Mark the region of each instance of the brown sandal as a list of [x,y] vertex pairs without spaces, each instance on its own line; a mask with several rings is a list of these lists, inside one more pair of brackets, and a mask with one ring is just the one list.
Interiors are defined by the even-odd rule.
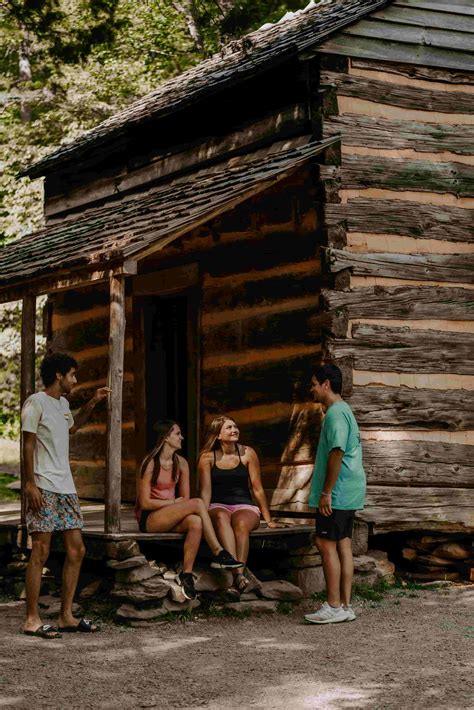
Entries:
[[247,578],[243,573],[240,573],[235,576],[234,583],[235,587],[238,591],[241,594],[246,593],[245,592],[250,584],[250,582]]

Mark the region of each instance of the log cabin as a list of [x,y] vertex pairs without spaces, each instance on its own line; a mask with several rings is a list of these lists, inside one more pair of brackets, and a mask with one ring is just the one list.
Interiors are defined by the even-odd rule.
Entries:
[[68,351],[78,359],[80,383],[72,395],[71,408],[79,407],[105,381],[113,388],[109,403],[71,441],[71,461],[80,497],[105,502],[104,532],[119,533],[121,503],[134,500],[137,464],[153,442],[153,423],[162,416],[178,419],[186,434],[185,452],[194,470],[204,427],[217,412],[228,412],[240,425],[243,441],[255,447],[261,458],[264,484],[273,510],[304,516],[322,412],[308,399],[308,366],[323,360],[339,363],[345,376],[344,392],[360,423],[368,482],[367,508],[359,515],[376,533],[410,530],[472,531],[474,524],[474,302],[473,294],[474,140],[474,7],[471,0],[324,0],[247,35],[24,170],[23,175],[44,180],[44,228],[4,247],[0,254],[0,300],[22,299],[22,400],[34,390],[35,298],[45,293],[44,331],[50,351]]

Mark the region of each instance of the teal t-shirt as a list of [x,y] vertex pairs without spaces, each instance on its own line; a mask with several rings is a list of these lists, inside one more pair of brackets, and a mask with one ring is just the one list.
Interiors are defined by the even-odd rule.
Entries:
[[366,478],[362,462],[362,452],[359,429],[351,408],[345,401],[341,400],[333,403],[328,409],[323,421],[316,457],[313,474],[309,499],[309,506],[318,507],[321,494],[326,478],[328,458],[332,449],[339,448],[344,452],[340,472],[332,493],[332,509],[349,510],[358,510],[364,507],[366,487]]

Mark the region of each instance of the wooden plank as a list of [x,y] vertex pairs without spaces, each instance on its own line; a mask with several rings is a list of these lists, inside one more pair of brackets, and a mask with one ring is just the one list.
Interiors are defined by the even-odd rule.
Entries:
[[444,113],[459,113],[474,114],[474,94],[460,91],[439,91],[393,83],[377,79],[326,71],[321,74],[321,83],[336,86],[338,95],[364,99],[375,102],[411,109],[420,109]]
[[[21,333],[21,353],[20,376],[20,406],[22,407],[27,398],[35,392],[35,367],[36,345],[36,295],[32,291],[24,295],[22,302]],[[21,523],[25,525],[26,507],[26,502],[24,490],[25,476],[25,466],[23,456],[23,437],[21,437],[20,452],[21,482]]]
[[338,310],[344,308],[349,319],[360,318],[396,318],[423,319],[474,320],[474,293],[471,289],[454,288],[401,286],[393,287],[377,286],[346,291],[334,291],[326,289],[322,291],[323,304],[327,308]]
[[393,22],[411,25],[470,33],[474,34],[474,17],[464,14],[456,13],[454,5],[452,13],[419,8],[415,6],[408,6],[403,3],[394,3],[388,8],[382,9],[369,16],[375,20],[382,20],[389,23]]
[[457,0],[454,2],[444,2],[437,0],[400,0],[395,4],[399,7],[415,7],[420,9],[431,10],[436,12],[453,14],[454,13],[473,16],[474,14],[474,9],[471,0]]
[[238,311],[236,315],[236,320],[212,327],[205,327],[202,334],[203,344],[203,353],[207,356],[230,351],[241,352],[250,349],[272,347],[294,343],[316,344],[321,342],[321,329],[317,320],[313,320],[313,316],[318,315],[317,296],[316,292],[312,298],[314,302],[312,306],[301,309],[291,309],[281,312],[275,312],[238,319]]
[[412,121],[399,121],[353,114],[345,114],[340,116],[332,116],[324,122],[324,137],[334,136],[338,134],[342,135],[342,143],[346,146],[358,146],[383,149],[389,147],[393,150],[402,150],[411,149],[421,153],[426,152],[434,153],[447,151],[463,155],[474,155],[474,126],[464,125],[461,131],[457,125],[423,123]]
[[429,22],[427,19],[423,28],[399,21],[397,13],[393,12],[394,21],[389,23],[384,21],[379,21],[374,18],[364,19],[345,28],[343,34],[356,37],[381,39],[387,42],[395,42],[404,44],[421,45],[426,44],[433,47],[467,52],[472,50],[473,37],[468,33],[470,16],[466,18],[467,25],[465,33],[454,30],[433,28],[429,26]]
[[[382,428],[411,429],[462,431],[474,430],[474,392],[466,390],[441,390],[375,386],[366,387],[354,386],[349,401],[355,413],[360,427],[378,429]],[[363,445],[371,447],[372,443],[367,442]],[[458,459],[453,458],[453,467]]]
[[113,275],[128,274],[132,274],[136,273],[137,265],[136,261],[130,259],[110,268],[99,269],[94,269],[75,271],[70,269],[61,271],[53,276],[41,277],[36,277],[24,280],[24,284],[8,286],[0,289],[0,303],[4,303],[21,299],[31,288],[34,284],[36,295],[47,294],[70,289],[87,287],[94,283],[107,282]]
[[355,369],[395,372],[437,373],[442,372],[457,374],[474,374],[474,335],[466,333],[445,332],[404,328],[390,328],[382,326],[363,325],[352,326],[352,339],[327,339],[327,351],[333,356],[344,356],[353,355]]
[[420,488],[410,487],[386,486],[369,486],[367,491],[366,506],[364,510],[359,513],[361,519],[384,527],[388,522],[396,529],[399,522],[409,523],[416,522],[423,523],[426,530],[433,529],[431,524],[436,523],[458,524],[459,528],[472,529],[474,525],[474,489],[433,487]]
[[375,61],[367,59],[353,58],[351,61],[351,66],[378,72],[381,71],[397,74],[411,78],[432,81],[439,81],[451,84],[474,84],[474,77],[471,72],[465,72],[421,66],[417,66],[413,64],[405,64],[402,62],[393,63],[385,61]]
[[185,266],[174,267],[137,275],[133,279],[133,291],[134,297],[152,295],[160,295],[171,294],[191,287],[195,285],[199,282],[199,268],[197,263],[192,263]]
[[364,469],[366,469],[368,484],[386,486],[448,487],[449,491],[445,493],[444,501],[450,504],[449,496],[457,489],[474,489],[474,446],[426,441],[366,441],[363,444]]
[[327,267],[331,273],[336,273],[344,269],[352,269],[352,274],[364,276],[388,277],[408,279],[415,279],[421,281],[445,281],[461,283],[471,283],[474,270],[474,256],[455,254],[447,256],[441,255],[410,255],[387,253],[357,253],[333,249],[325,249]]
[[108,377],[107,381],[112,393],[108,396],[107,419],[106,481],[105,486],[105,507],[104,520],[105,532],[120,532],[121,478],[122,411],[122,399],[125,331],[125,280],[123,276],[113,276],[110,280],[110,328],[109,345],[110,349]]
[[474,70],[474,58],[472,52],[455,51],[421,44],[403,44],[396,42],[388,42],[382,39],[367,38],[350,36],[344,32],[340,32],[313,50],[308,51],[305,56],[311,57],[315,53],[331,53],[353,57],[398,62],[406,64],[411,63],[429,67],[439,67],[444,70],[451,69],[469,72]]
[[187,329],[186,334],[187,346],[187,456],[190,468],[191,495],[197,491],[197,467],[201,437],[202,406],[201,401],[201,339],[200,334],[201,312],[200,295],[199,288],[187,291]]
[[423,239],[451,240],[471,243],[474,238],[474,210],[453,207],[433,205],[401,200],[370,200],[362,198],[350,199],[346,204],[329,204],[325,206],[326,223],[330,225],[339,224],[342,220],[346,220],[348,231],[389,234],[396,234]]
[[342,187],[350,189],[363,189],[369,187],[375,187],[403,191],[410,190],[427,192],[451,193],[458,196],[474,196],[474,172],[472,166],[451,161],[437,163],[425,160],[414,160],[383,158],[372,156],[355,156],[343,155],[342,166],[335,169],[330,166],[321,166],[321,178],[340,179]]

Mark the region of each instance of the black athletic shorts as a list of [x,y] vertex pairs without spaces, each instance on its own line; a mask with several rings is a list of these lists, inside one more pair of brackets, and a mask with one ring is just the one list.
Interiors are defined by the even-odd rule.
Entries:
[[335,541],[348,537],[352,539],[352,534],[355,515],[356,510],[333,510],[330,516],[324,516],[317,510],[315,523],[316,527],[316,536]]

